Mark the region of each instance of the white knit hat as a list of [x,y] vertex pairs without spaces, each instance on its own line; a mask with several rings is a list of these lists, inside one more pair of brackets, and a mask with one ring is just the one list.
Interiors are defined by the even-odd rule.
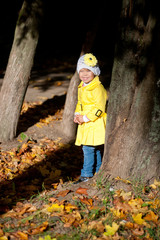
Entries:
[[100,74],[100,69],[98,65],[98,62],[96,58],[93,54],[89,53],[88,53],[84,55],[79,58],[77,65],[77,72],[79,73],[80,70],[84,68],[86,68],[92,71],[94,74],[95,75],[99,76]]

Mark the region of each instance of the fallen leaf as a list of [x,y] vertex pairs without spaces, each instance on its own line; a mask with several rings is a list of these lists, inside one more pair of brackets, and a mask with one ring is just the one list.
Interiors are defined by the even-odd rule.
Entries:
[[130,211],[131,212],[132,211],[132,207],[128,204],[128,202],[123,201],[119,198],[115,198],[113,202],[115,207],[115,209],[119,209],[125,211],[125,212]]
[[8,237],[4,236],[2,236],[1,238],[0,236],[0,240],[8,240]]
[[158,218],[158,214],[157,216],[153,211],[149,210],[151,211],[143,218],[148,221],[152,221],[156,223],[157,223]]
[[19,239],[24,240],[28,240],[28,235],[26,233],[18,231],[16,234],[19,238]]
[[42,124],[41,126],[38,122],[37,124],[34,125],[40,128],[42,128]]
[[51,236],[50,235],[46,235],[46,236],[43,237],[45,238],[39,237],[39,239],[37,240],[58,240],[55,238],[51,238]]
[[126,214],[124,210],[118,209],[110,209],[112,210],[114,215],[119,218],[122,219],[126,219]]
[[64,210],[68,212],[69,212],[74,209],[78,209],[78,207],[69,203],[64,205]]
[[55,183],[51,184],[55,190],[56,190],[59,184],[60,183]]
[[48,222],[46,221],[44,222],[39,226],[36,228],[32,228],[28,230],[28,233],[32,235],[35,235],[42,232],[47,229],[48,225]]
[[60,204],[62,205],[60,205],[56,203],[54,204],[53,204],[46,209],[50,212],[59,211],[63,211],[64,209],[64,205]]
[[93,201],[90,197],[90,199],[86,197],[82,197],[84,198],[79,198],[81,202],[87,205],[92,206],[93,205]]
[[126,228],[133,229],[134,227],[134,223],[130,222],[126,222],[125,225]]
[[146,220],[142,219],[142,213],[140,213],[132,215],[132,217],[135,223],[139,224],[140,225],[144,223],[145,221]]
[[131,181],[127,180],[128,179],[123,179],[118,176],[118,177],[115,178],[115,180],[125,182],[123,183],[131,184]]
[[29,145],[28,147],[28,143],[24,143],[20,149],[18,154],[16,155],[18,156],[22,155],[26,150],[27,152]]
[[[1,238],[4,234],[3,230],[0,228],[0,236]],[[0,225],[0,227],[1,227],[1,226]]]
[[55,202],[58,201],[56,198],[53,197],[49,198],[50,203],[51,202]]
[[124,199],[122,200],[127,200],[131,199],[132,192],[131,194],[131,192],[127,192],[127,193],[122,190],[120,196]]
[[64,197],[70,192],[72,191],[70,190],[66,190],[68,189],[64,190],[58,193],[57,196],[57,197],[61,196]]
[[116,223],[114,222],[113,221],[112,226],[108,225],[105,225],[105,227],[107,231],[107,232],[104,233],[105,236],[112,236],[118,231],[119,227],[120,226]]
[[141,236],[145,233],[144,232],[143,228],[135,228],[137,229],[132,229],[132,233],[137,236]]
[[83,194],[88,195],[87,191],[88,189],[87,188],[83,188],[79,187],[76,191],[76,193],[81,194]]
[[155,188],[160,187],[160,182],[159,182],[155,179],[153,184],[150,185],[150,187],[152,187],[153,189],[157,189]]

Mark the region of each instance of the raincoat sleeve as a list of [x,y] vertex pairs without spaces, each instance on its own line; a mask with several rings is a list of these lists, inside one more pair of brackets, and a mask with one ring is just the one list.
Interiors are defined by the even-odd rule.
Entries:
[[100,117],[105,113],[105,109],[106,103],[108,97],[107,96],[107,91],[103,88],[96,88],[92,93],[92,103],[93,101],[92,107],[86,115],[88,119],[91,119],[89,120],[94,121]]

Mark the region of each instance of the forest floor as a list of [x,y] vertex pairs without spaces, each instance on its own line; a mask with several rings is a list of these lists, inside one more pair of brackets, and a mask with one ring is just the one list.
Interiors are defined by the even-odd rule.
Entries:
[[[155,179],[153,184],[149,186],[144,184],[143,179],[122,179],[118,176],[114,179],[103,184],[101,173],[86,183],[76,185],[72,183],[78,179],[83,162],[83,158],[81,148],[74,145],[74,143],[69,143],[61,131],[61,125],[66,93],[73,71],[69,72],[59,71],[56,72],[52,70],[50,71],[38,73],[34,71],[26,94],[19,122],[18,133],[16,140],[0,144],[0,240],[14,239],[65,240],[73,239],[74,240],[103,240],[107,239],[120,240],[133,239],[156,240],[160,239],[160,183]],[[126,187],[117,189],[117,183]]]

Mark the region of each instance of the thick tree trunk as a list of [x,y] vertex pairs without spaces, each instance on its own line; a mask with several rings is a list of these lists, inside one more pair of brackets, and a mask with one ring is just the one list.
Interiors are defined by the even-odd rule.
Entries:
[[8,63],[0,94],[0,141],[12,140],[16,135],[17,126],[21,109],[25,95],[28,84],[31,69],[33,64],[33,60],[38,40],[39,33],[38,32],[39,23],[42,13],[42,4],[41,0],[26,0],[23,4],[16,27],[14,39]]
[[159,39],[159,17],[155,10],[159,7],[154,2],[147,6],[145,1],[136,1],[133,6],[131,1],[127,0],[122,7],[121,20],[121,34],[116,49],[110,89],[110,96],[108,108],[108,115],[106,131],[106,141],[102,167],[101,168],[104,179],[117,177],[126,178],[130,177],[135,178],[143,177],[145,181],[160,177],[160,92],[159,73],[156,67],[160,63],[159,58],[159,52],[160,48]]

